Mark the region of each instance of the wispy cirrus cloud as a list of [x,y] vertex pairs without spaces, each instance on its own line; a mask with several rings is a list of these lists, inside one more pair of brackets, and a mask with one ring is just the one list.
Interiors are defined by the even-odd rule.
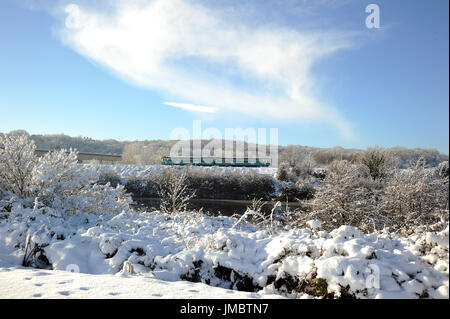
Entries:
[[216,112],[216,108],[215,107],[203,106],[196,105],[183,103],[167,102],[165,102],[162,104],[175,107],[183,109],[197,112],[212,113]]
[[[125,79],[138,85],[183,99],[190,104],[168,102],[164,104],[191,110],[205,112],[221,111],[242,113],[251,116],[289,121],[324,122],[334,126],[345,137],[353,137],[351,125],[335,107],[325,104],[317,97],[312,66],[320,59],[341,50],[352,48],[352,33],[320,30],[302,32],[293,28],[272,26],[258,26],[241,23],[230,23],[219,11],[193,1],[183,0],[134,0],[124,1],[116,0],[108,10],[99,10],[91,7],[90,2],[65,5],[65,23],[60,33],[62,40],[80,54],[102,65]],[[215,105],[214,109],[198,105]]]

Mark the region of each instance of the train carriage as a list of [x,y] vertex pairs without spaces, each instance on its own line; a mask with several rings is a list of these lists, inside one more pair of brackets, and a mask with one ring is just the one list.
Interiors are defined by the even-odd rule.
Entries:
[[187,165],[196,166],[211,166],[234,167],[269,167],[271,164],[271,158],[259,158],[237,157],[230,158],[220,157],[200,157],[202,158],[194,157],[185,157],[181,156],[173,157],[165,156],[160,164],[165,165],[176,165],[183,166]]

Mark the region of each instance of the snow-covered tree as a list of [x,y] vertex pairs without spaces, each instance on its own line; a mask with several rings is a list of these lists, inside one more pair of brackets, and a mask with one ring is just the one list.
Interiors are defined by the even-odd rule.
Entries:
[[32,174],[31,173],[36,162],[36,158],[34,152],[36,147],[33,141],[29,140],[28,136],[24,134],[8,134],[0,136],[0,187],[21,197],[25,197],[30,195],[30,191],[29,187],[31,183]]

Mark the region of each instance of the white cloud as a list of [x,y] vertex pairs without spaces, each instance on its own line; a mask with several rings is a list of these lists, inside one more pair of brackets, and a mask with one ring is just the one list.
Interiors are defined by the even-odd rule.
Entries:
[[168,102],[164,102],[163,104],[183,109],[192,111],[209,113],[213,113],[217,110],[216,109],[215,107],[203,106],[196,105],[183,103]]
[[340,50],[351,47],[351,37],[345,33],[318,31],[301,32],[287,27],[272,27],[229,24],[221,13],[188,0],[132,0],[126,1],[116,0],[111,10],[101,11],[78,4],[71,4],[65,7],[66,15],[65,25],[61,31],[63,41],[84,56],[104,66],[125,79],[141,86],[201,105],[214,105],[218,110],[238,112],[251,116],[283,120],[324,122],[335,126],[344,137],[352,137],[351,127],[337,109],[322,103],[315,95],[314,76],[311,71],[312,65],[319,59]]

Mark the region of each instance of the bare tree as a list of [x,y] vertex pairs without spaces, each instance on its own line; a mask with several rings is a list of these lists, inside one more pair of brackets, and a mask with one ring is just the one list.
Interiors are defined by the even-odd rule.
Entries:
[[141,142],[135,142],[133,143],[127,144],[124,148],[122,156],[122,162],[126,164],[134,164],[155,165],[160,164],[163,156],[168,156],[170,151],[169,148],[156,144]]
[[299,154],[299,153],[296,146],[294,145],[290,145],[286,146],[280,156],[281,162],[285,162],[289,164],[289,166],[294,167],[296,166],[298,160]]
[[296,174],[299,176],[307,176],[312,175],[313,172],[316,165],[316,163],[312,155],[310,154],[305,154],[297,164],[295,168]]
[[195,192],[190,191],[187,184],[187,169],[180,171],[174,168],[167,168],[158,174],[156,181],[158,183],[159,189],[158,193],[161,199],[160,209],[164,212],[173,213],[185,211],[190,200],[195,196]]

